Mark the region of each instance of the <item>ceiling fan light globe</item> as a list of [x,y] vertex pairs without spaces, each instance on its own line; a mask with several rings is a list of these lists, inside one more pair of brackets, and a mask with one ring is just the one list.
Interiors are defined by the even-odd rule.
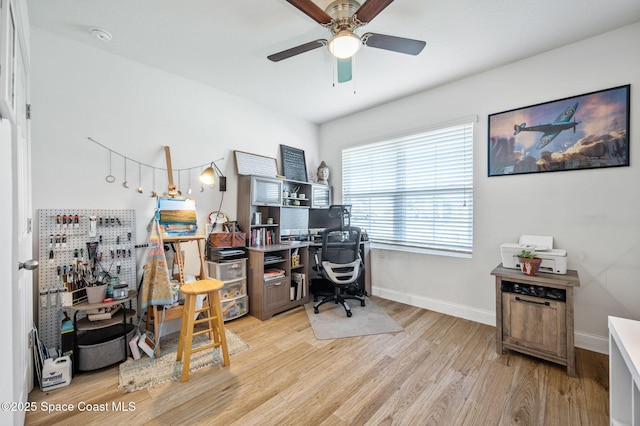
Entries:
[[358,51],[361,45],[361,39],[355,34],[348,31],[340,31],[330,39],[328,46],[331,53],[336,57],[342,59],[350,58]]
[[215,181],[215,175],[213,167],[210,166],[205,169],[199,176],[199,180],[204,184],[211,185],[213,185]]

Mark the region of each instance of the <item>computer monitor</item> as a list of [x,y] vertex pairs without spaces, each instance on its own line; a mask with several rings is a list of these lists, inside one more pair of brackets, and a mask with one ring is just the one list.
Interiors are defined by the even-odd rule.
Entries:
[[350,217],[351,205],[331,205],[329,209],[309,209],[309,229],[321,229],[345,226],[349,226],[350,222]]

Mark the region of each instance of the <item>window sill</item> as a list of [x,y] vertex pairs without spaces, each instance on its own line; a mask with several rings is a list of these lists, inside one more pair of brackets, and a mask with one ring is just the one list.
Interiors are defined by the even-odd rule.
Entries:
[[441,250],[429,249],[414,247],[395,245],[390,244],[378,243],[371,242],[370,247],[374,249],[393,251],[406,252],[431,255],[451,257],[468,259],[472,259],[472,253],[468,253],[454,252]]

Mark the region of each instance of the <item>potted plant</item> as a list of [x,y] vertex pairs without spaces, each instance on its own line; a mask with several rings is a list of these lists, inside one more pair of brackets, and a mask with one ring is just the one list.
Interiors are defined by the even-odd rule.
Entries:
[[527,275],[534,276],[538,273],[542,259],[538,257],[536,257],[534,253],[528,250],[523,249],[517,256],[519,260],[522,272]]

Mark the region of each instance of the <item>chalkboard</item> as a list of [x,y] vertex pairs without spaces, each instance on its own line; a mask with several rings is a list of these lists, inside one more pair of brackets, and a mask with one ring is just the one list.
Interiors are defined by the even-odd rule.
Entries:
[[299,149],[283,145],[280,145],[283,165],[283,173],[286,179],[294,180],[303,182],[307,182],[307,176],[305,156],[304,151]]
[[271,177],[275,177],[278,175],[277,166],[277,162],[275,158],[268,157],[244,152],[235,150],[234,152],[236,163],[237,173],[240,175],[255,175]]

